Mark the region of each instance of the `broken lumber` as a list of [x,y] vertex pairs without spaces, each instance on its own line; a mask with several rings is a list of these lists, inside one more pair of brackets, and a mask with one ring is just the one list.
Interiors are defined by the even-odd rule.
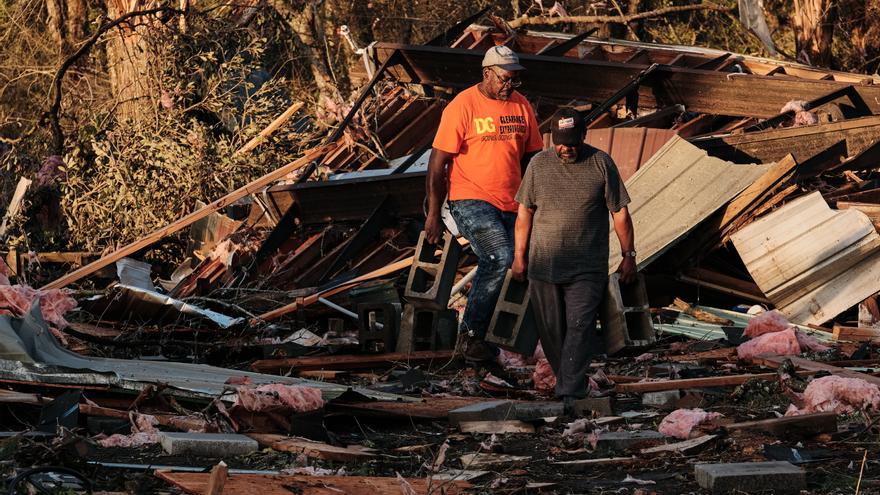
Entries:
[[233,156],[241,155],[250,151],[255,148],[264,141],[279,128],[283,125],[303,106],[303,102],[295,102],[283,113],[267,126],[255,137],[236,151],[234,152]]
[[221,461],[212,468],[207,488],[205,492],[206,495],[222,495],[224,490],[225,483],[228,476],[228,469],[226,463]]
[[535,427],[529,423],[517,420],[501,420],[497,421],[467,421],[459,423],[459,428],[462,433],[480,433],[493,434],[516,433],[535,433]]
[[665,380],[645,382],[616,384],[615,391],[619,393],[639,393],[696,388],[728,386],[740,385],[751,379],[766,380],[773,380],[777,378],[777,373],[764,373],[760,374],[746,374],[687,379]]
[[18,213],[23,203],[24,197],[32,182],[32,181],[21,176],[8,206],[0,224],[0,241],[4,238],[5,234],[10,222]]
[[590,471],[595,467],[616,464],[629,464],[637,461],[635,457],[606,457],[608,458],[586,459],[554,462],[553,464],[569,472],[579,472]]
[[752,363],[765,366],[778,368],[784,360],[789,359],[797,369],[811,372],[826,371],[832,374],[845,377],[862,379],[874,384],[880,386],[880,378],[872,375],[842,368],[827,364],[817,362],[797,356],[770,356],[766,357],[758,357],[750,359]]
[[522,467],[527,465],[532,458],[529,456],[522,456],[499,454],[483,452],[484,453],[473,453],[460,456],[460,460],[464,469],[490,469],[502,467],[508,468],[511,467]]
[[687,455],[695,453],[706,447],[718,437],[717,435],[705,435],[698,437],[679,442],[642,449],[640,451],[641,454],[651,454],[672,452],[676,452]]
[[[342,493],[349,495],[401,495],[401,487],[399,479],[390,477],[337,476],[232,474],[226,480],[224,493],[236,494],[285,495],[300,493],[304,495],[338,495]],[[158,470],[155,476],[193,495],[204,495],[209,484],[210,473],[180,473]],[[412,487],[417,495],[425,495],[439,492],[438,488],[441,484],[447,495],[459,495],[470,487],[470,483],[462,481],[449,481],[441,483],[433,483],[433,491],[429,479],[405,479]]]
[[346,447],[339,447],[303,438],[272,434],[248,434],[249,437],[255,440],[262,446],[268,447],[278,451],[304,454],[308,457],[333,461],[348,462],[369,460],[376,457],[375,450],[357,445],[350,445]]
[[62,288],[122,259],[150,246],[165,237],[181,230],[242,198],[258,191],[264,187],[305,166],[325,153],[331,147],[327,146],[322,146],[306,151],[302,157],[275,170],[253,181],[242,187],[164,227],[156,230],[145,237],[127,245],[42,287],[42,289]]
[[779,437],[809,437],[824,433],[832,433],[837,431],[837,414],[833,412],[818,413],[794,416],[790,416],[729,424],[722,427],[728,431],[758,431],[772,434]]
[[254,362],[251,367],[255,371],[262,372],[293,369],[298,371],[326,369],[341,370],[383,367],[391,367],[398,363],[412,364],[417,363],[429,363],[433,361],[448,361],[456,358],[454,350],[441,350],[439,351],[419,351],[411,353],[391,353],[372,355],[343,355],[259,360]]
[[870,342],[880,340],[880,329],[871,328],[849,327],[838,325],[835,324],[833,328],[833,339],[837,340],[859,342]]
[[695,308],[686,302],[679,298],[675,298],[673,302],[673,306],[682,312],[699,320],[708,323],[726,326],[734,325],[732,321],[728,319],[722,318],[702,310]]

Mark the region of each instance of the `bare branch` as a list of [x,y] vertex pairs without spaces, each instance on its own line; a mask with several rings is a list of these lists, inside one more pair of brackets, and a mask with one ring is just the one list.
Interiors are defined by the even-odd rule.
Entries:
[[509,25],[513,28],[517,28],[528,25],[552,25],[562,23],[572,23],[603,24],[607,23],[624,24],[639,20],[660,17],[674,13],[705,10],[724,12],[730,12],[734,9],[709,2],[705,2],[700,4],[666,7],[636,14],[612,16],[606,15],[553,17],[541,16],[523,16],[509,21]]

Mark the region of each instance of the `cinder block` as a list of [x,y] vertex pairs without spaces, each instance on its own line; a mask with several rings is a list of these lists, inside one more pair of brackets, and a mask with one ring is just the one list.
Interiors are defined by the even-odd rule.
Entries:
[[359,325],[359,343],[363,351],[385,353],[394,352],[401,323],[401,305],[397,303],[366,303],[358,305]]
[[458,325],[458,316],[456,311],[449,309],[440,311],[415,307],[408,303],[404,308],[401,319],[396,350],[398,352],[412,352],[417,351],[453,349]]
[[666,390],[668,391],[647,392],[642,395],[642,404],[646,406],[652,407],[663,410],[672,410],[676,408],[681,396],[681,392],[678,390]]
[[626,347],[641,347],[651,345],[655,340],[655,336],[650,311],[644,276],[640,273],[636,275],[636,279],[630,284],[620,284],[620,274],[614,273],[609,277],[608,286],[601,310],[601,326],[607,354],[614,354]]
[[498,346],[530,357],[534,353],[538,340],[538,332],[533,310],[530,303],[529,285],[527,281],[517,281],[511,276],[512,272],[508,270],[491,320],[486,335],[485,340]]
[[[439,310],[446,310],[454,283],[461,251],[461,246],[455,238],[447,231],[444,235],[442,247],[428,242],[423,231],[420,235],[404,294],[407,301],[417,307]],[[436,251],[439,246],[441,250],[441,255],[437,256]]]
[[515,404],[515,418],[522,421],[533,421],[543,418],[563,416],[564,412],[564,406],[562,402],[520,402]]
[[652,430],[642,430],[638,431],[630,431],[608,432],[600,433],[598,439],[596,449],[605,453],[612,452],[621,452],[638,448],[652,446],[663,442],[667,437],[659,432]]
[[801,469],[788,462],[780,461],[767,462],[710,464],[695,464],[695,475],[697,483],[704,489],[710,490],[714,493],[726,493],[730,492],[745,493],[765,492],[772,493],[797,493],[806,488],[806,479],[805,472]]
[[586,417],[591,416],[594,412],[603,417],[608,417],[613,416],[613,405],[611,397],[600,397],[598,398],[588,398],[576,400],[573,405],[575,414]]
[[201,433],[163,432],[160,435],[160,442],[165,452],[171,455],[189,455],[219,458],[245,454],[256,451],[259,447],[257,441],[244,435],[236,434]]

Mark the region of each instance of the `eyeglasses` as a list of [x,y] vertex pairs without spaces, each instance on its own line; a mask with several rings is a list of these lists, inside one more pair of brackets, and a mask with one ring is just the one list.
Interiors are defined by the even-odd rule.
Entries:
[[517,88],[521,86],[522,82],[517,74],[510,77],[504,77],[497,72],[494,68],[489,69],[494,73],[496,77],[502,86],[508,86],[511,88]]

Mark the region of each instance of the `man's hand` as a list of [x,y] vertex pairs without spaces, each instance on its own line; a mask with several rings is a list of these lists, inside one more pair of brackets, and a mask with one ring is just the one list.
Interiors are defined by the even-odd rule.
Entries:
[[636,272],[636,265],[635,258],[630,256],[625,256],[618,267],[617,271],[620,275],[620,279],[623,284],[627,284],[632,282],[635,278]]
[[511,267],[511,274],[514,279],[520,281],[525,281],[527,273],[527,260],[523,257],[515,257]]
[[439,215],[430,215],[426,218],[425,229],[426,240],[432,244],[439,244],[445,232],[445,225]]

